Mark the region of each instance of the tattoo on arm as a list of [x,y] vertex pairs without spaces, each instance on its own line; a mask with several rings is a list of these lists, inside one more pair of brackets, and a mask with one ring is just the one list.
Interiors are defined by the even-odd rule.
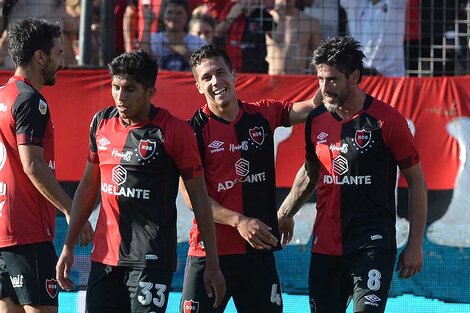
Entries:
[[317,162],[310,162],[306,161],[304,165],[300,168],[296,176],[294,183],[290,192],[282,204],[280,210],[284,216],[293,217],[303,205],[312,195],[315,190],[318,179],[319,171],[319,167]]

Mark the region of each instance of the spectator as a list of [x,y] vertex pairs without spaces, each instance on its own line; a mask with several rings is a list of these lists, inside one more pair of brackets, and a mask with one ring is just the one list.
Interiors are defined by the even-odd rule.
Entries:
[[[65,21],[67,17],[64,1],[50,0],[43,0],[32,6],[28,1],[22,1],[20,0],[15,3],[8,15],[8,21],[11,23],[19,19],[30,17],[47,18],[52,21],[59,23],[63,31],[64,66],[67,67],[75,66],[77,64],[73,50],[73,46],[70,35],[73,31]],[[14,68],[15,66],[9,58],[4,59],[4,67],[9,68]]]
[[[144,37],[146,38],[147,42],[145,43],[148,47],[150,43],[150,36],[144,36],[144,29],[148,28],[149,32],[158,32],[160,21],[160,12],[163,0],[131,0],[127,7],[124,14],[123,25],[124,41],[125,51],[129,52],[135,49],[140,48]],[[151,24],[146,26],[146,24]]]
[[186,1],[182,0],[169,0],[164,4],[163,15],[164,31],[156,33],[150,33],[150,51],[158,58],[159,58],[161,69],[176,71],[190,71],[188,60],[191,54],[201,46],[208,42],[196,36],[187,33],[188,20],[189,16],[189,9]]
[[401,77],[405,75],[404,47],[406,0],[340,0],[340,3],[346,11],[348,19],[349,34],[361,43],[366,59],[364,63],[366,69],[384,76],[390,76]]
[[225,9],[221,14],[222,18],[217,25],[215,29],[215,36],[219,38],[224,38],[224,45],[227,53],[233,63],[234,69],[239,72],[264,73],[268,72],[268,64],[266,60],[267,52],[265,34],[269,35],[274,28],[273,20],[267,9],[272,7],[273,1],[267,0],[258,0],[254,1],[246,0],[241,0],[227,5]]
[[405,58],[406,64],[405,68],[408,72],[409,76],[417,76],[418,74],[420,51],[421,41],[420,18],[420,9],[419,4],[420,0],[408,0],[407,3],[406,17],[405,38]]
[[322,38],[321,24],[318,20],[304,13],[296,7],[295,0],[276,0],[276,4],[273,10],[269,11],[277,25],[271,36],[266,36],[267,50],[267,60],[269,64],[269,74],[273,75],[284,74],[305,74],[308,70],[309,57]]
[[[72,43],[74,59],[78,60],[80,52],[78,39],[79,39],[80,18],[81,12],[81,0],[66,0],[65,4],[67,16],[64,23],[64,28],[68,30],[65,34]],[[101,0],[92,0],[92,13],[90,59],[89,63],[93,65],[103,65],[100,48],[101,44],[100,39]],[[115,50],[115,55],[122,53],[124,50],[123,23],[123,17],[127,6],[128,0],[114,0],[114,8]]]
[[295,5],[299,10],[304,11],[306,7],[309,7],[313,5],[314,1],[315,0],[295,0]]
[[204,40],[208,43],[213,43],[214,35],[215,23],[215,19],[211,15],[205,14],[199,14],[192,17],[189,23],[189,34],[199,37]]

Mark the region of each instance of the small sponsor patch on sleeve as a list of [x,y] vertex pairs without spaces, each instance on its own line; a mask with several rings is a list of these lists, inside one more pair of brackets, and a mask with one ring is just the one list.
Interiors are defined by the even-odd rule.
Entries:
[[40,99],[38,108],[41,114],[44,115],[47,113],[47,109],[48,105],[47,104],[44,100]]

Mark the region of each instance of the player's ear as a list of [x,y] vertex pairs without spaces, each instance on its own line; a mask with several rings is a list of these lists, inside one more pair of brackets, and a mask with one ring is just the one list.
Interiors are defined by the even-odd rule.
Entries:
[[156,92],[156,88],[153,86],[148,88],[147,87],[146,93],[147,97],[151,99],[152,99]]
[[203,94],[203,91],[200,86],[198,82],[195,83],[197,90],[198,88],[198,92],[201,94]]
[[33,55],[33,59],[39,64],[43,64],[46,60],[47,56],[44,51],[40,50],[36,50]]
[[359,69],[354,70],[351,74],[350,77],[352,83],[357,84],[359,83],[360,73]]
[[232,74],[235,80],[237,79],[237,73],[235,69],[232,69]]

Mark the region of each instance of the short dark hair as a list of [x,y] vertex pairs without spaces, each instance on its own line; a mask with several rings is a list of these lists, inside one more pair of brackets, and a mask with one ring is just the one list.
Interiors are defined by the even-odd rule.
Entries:
[[111,76],[120,76],[125,77],[132,76],[135,80],[146,88],[155,86],[156,79],[158,74],[158,60],[145,51],[143,49],[123,53],[113,59],[111,63],[108,64],[109,72]]
[[54,39],[61,38],[61,30],[60,25],[44,19],[28,18],[20,19],[9,25],[8,32],[8,43],[9,53],[16,66],[28,66],[32,61],[34,54],[37,50],[42,50],[45,54],[49,56],[52,48],[54,47]]
[[348,76],[356,70],[360,71],[359,83],[360,82],[364,71],[363,60],[365,56],[361,49],[360,43],[353,38],[348,36],[340,36],[322,41],[318,47],[313,53],[312,65],[316,68],[319,66],[324,64],[329,66],[333,66],[341,72]]
[[189,29],[191,29],[193,24],[198,23],[205,23],[209,25],[212,29],[214,29],[216,25],[216,21],[215,20],[211,15],[205,14],[197,14],[193,16],[192,16],[189,22]]
[[217,57],[222,57],[226,64],[229,70],[232,71],[233,68],[230,59],[227,54],[223,49],[216,45],[212,44],[208,44],[203,46],[202,46],[191,55],[189,62],[191,69],[194,75],[194,68],[198,65],[200,65],[203,61],[207,59],[211,59]]

